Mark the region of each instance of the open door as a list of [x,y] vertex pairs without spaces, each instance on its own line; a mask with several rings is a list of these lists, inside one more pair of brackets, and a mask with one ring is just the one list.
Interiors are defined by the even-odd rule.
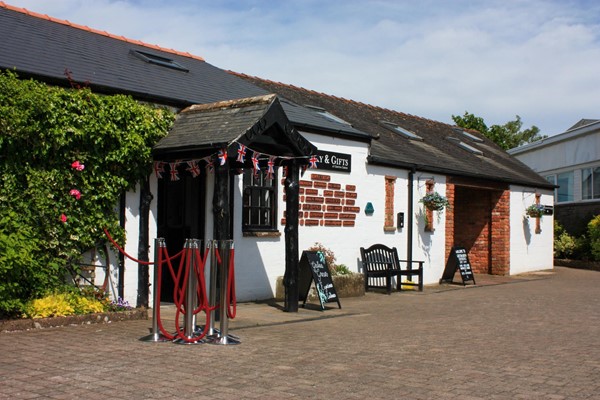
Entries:
[[[179,180],[158,179],[158,236],[165,238],[169,255],[173,256],[182,250],[185,240],[189,238],[204,240],[205,225],[205,177],[204,173],[194,178],[190,174],[179,173]],[[161,302],[173,302],[173,288],[174,282],[166,264],[162,271]],[[174,260],[173,264],[176,274],[179,267],[179,260]]]

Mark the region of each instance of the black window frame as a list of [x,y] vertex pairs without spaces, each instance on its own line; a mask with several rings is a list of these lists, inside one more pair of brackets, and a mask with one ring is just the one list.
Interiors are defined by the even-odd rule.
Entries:
[[243,173],[242,218],[242,232],[276,232],[278,225],[277,216],[278,206],[278,190],[277,169],[270,180],[266,170],[255,171],[251,169],[245,169]]

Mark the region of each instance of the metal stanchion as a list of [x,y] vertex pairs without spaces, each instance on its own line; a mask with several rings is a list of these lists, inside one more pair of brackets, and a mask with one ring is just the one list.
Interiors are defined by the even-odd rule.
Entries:
[[153,311],[152,316],[152,333],[139,339],[140,341],[155,342],[168,342],[169,340],[159,332],[158,324],[160,303],[161,279],[160,275],[162,268],[162,257],[163,253],[162,249],[167,247],[164,238],[156,238],[154,242],[154,258],[155,262],[153,275],[154,281]]
[[226,345],[235,345],[241,343],[239,338],[228,334],[229,322],[227,311],[229,305],[227,295],[227,290],[229,283],[229,279],[234,278],[229,276],[229,250],[233,248],[233,241],[223,241],[220,247],[223,251],[221,253],[221,264],[219,269],[220,273],[220,331],[216,337],[210,342],[211,344]]
[[209,272],[210,276],[209,293],[209,303],[210,313],[209,324],[206,337],[213,340],[218,334],[218,333],[214,326],[215,316],[216,299],[217,287],[217,262],[216,251],[218,251],[218,243],[216,240],[212,240],[209,242],[207,242],[207,247],[210,247],[210,261]]
[[185,311],[184,324],[184,339],[178,339],[174,340],[174,343],[181,344],[199,344],[204,343],[204,340],[192,340],[196,337],[195,332],[195,321],[194,310],[197,299],[196,284],[197,286],[197,278],[195,272],[195,251],[198,247],[198,241],[193,239],[186,239],[186,250],[190,256],[186,259],[187,283],[185,293],[185,302],[184,307]]

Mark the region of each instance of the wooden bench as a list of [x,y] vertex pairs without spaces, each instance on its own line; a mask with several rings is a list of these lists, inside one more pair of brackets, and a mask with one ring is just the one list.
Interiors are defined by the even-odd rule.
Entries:
[[[366,249],[361,246],[360,250],[365,280],[365,290],[372,288],[385,288],[388,294],[391,294],[392,277],[397,277],[397,289],[401,290],[402,285],[413,286],[418,286],[420,292],[423,290],[423,261],[417,261],[399,260],[398,254],[396,248],[390,248],[382,244],[376,244]],[[403,275],[409,278],[409,282],[401,282]],[[413,282],[413,277],[418,277],[418,283]],[[414,264],[419,266],[416,268],[412,268]]]

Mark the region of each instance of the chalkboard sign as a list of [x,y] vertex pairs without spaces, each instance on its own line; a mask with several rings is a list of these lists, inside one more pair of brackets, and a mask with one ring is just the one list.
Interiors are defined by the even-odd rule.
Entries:
[[452,284],[456,270],[458,269],[464,286],[469,280],[476,284],[474,276],[468,257],[468,253],[464,247],[454,246],[452,249],[451,257],[445,270],[442,279],[440,279],[440,284],[444,281],[448,281]]
[[305,305],[313,280],[315,283],[316,290],[318,295],[322,310],[326,309],[323,304],[335,301],[341,309],[340,302],[334,286],[332,278],[326,261],[323,253],[319,251],[303,251],[300,261],[298,278],[299,290],[300,295],[304,295],[303,300],[303,306]]

